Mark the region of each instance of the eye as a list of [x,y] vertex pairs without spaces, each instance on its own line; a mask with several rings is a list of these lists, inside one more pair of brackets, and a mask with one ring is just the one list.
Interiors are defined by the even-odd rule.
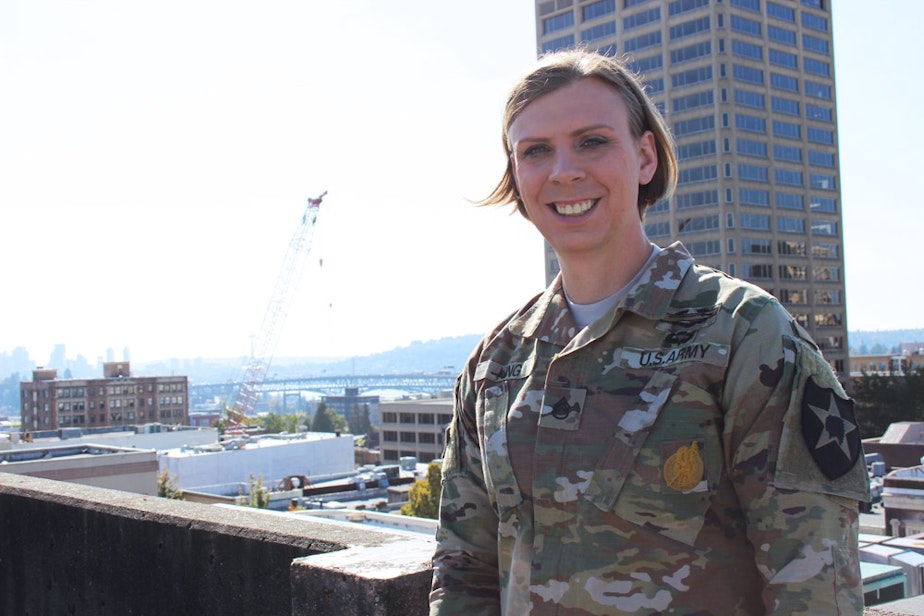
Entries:
[[605,138],[598,136],[589,136],[580,140],[579,144],[578,144],[581,149],[594,149],[602,146],[607,144],[608,142]]
[[526,159],[535,159],[549,152],[550,148],[544,144],[534,144],[524,149],[520,155],[521,158]]

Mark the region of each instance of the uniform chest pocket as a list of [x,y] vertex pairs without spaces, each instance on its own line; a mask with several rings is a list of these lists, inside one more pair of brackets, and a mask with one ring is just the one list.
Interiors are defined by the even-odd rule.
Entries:
[[688,545],[693,545],[705,521],[705,514],[721,475],[722,457],[719,422],[714,398],[703,390],[668,374],[656,373],[640,394],[635,408],[627,411],[594,470],[593,476],[584,496],[600,509],[632,523]]
[[493,499],[496,510],[501,518],[505,518],[505,513],[517,507],[523,500],[512,466],[508,449],[507,420],[510,394],[507,381],[484,388],[482,395],[483,412],[480,416],[483,422],[479,427],[483,460],[485,482],[488,494]]

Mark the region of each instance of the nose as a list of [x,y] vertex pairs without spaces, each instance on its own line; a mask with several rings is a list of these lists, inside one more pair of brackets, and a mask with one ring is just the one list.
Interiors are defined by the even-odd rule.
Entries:
[[557,149],[553,157],[549,178],[551,181],[559,183],[569,183],[579,181],[585,177],[585,173],[578,157],[571,150],[564,148]]

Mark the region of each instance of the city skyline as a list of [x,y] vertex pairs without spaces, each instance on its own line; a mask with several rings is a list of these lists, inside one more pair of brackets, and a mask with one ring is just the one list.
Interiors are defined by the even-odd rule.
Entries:
[[[533,2],[472,2],[461,8],[409,1],[401,9],[363,1],[335,7],[281,3],[256,10],[210,2],[136,7],[110,2],[32,4],[17,0],[0,7],[0,73],[14,94],[0,102],[4,134],[0,158],[7,175],[0,184],[0,258],[5,264],[6,301],[0,315],[0,339],[8,350],[23,346],[34,359],[48,357],[59,342],[90,360],[129,346],[134,363],[181,357],[240,357],[249,354],[250,337],[257,333],[288,243],[309,198],[329,190],[318,218],[313,250],[282,333],[276,356],[350,356],[379,352],[421,340],[483,333],[543,287],[542,240],[529,224],[507,210],[475,208],[470,202],[490,192],[503,167],[499,130],[504,95],[514,80],[536,58]],[[924,327],[916,309],[924,296],[913,284],[915,222],[922,220],[909,189],[896,176],[912,176],[912,158],[900,149],[924,136],[921,119],[907,112],[922,87],[906,79],[920,46],[911,29],[924,6],[886,3],[871,11],[864,2],[833,2],[834,62],[837,77],[848,331]],[[882,127],[881,116],[901,121],[895,128]]]

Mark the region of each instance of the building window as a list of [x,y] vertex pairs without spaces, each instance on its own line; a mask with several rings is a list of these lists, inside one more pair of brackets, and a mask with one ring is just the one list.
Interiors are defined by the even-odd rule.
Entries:
[[775,112],[795,116],[800,116],[799,107],[799,102],[792,100],[773,96],[771,99],[771,109]]
[[706,106],[710,106],[714,105],[714,91],[710,90],[672,99],[672,108],[674,113],[677,113]]
[[833,121],[833,110],[830,108],[818,106],[810,104],[806,104],[806,117],[810,119],[832,123]]
[[839,246],[835,244],[825,244],[813,244],[811,252],[813,257],[821,259],[838,259],[840,255]]
[[543,19],[542,21],[543,27],[543,34],[545,35],[569,28],[575,25],[573,12],[569,11],[569,12]]
[[[775,144],[774,147],[774,159],[779,160],[798,163],[802,163],[802,149],[798,147]],[[801,184],[801,177],[800,179],[800,186]]]
[[709,0],[677,0],[670,3],[668,7],[669,16],[672,16],[695,10],[709,5]]
[[705,82],[712,81],[713,77],[712,65],[684,71],[671,76],[672,88],[678,88],[685,87]]
[[574,47],[575,43],[575,38],[573,34],[551,40],[542,44],[542,52],[546,53]]
[[809,185],[813,188],[825,190],[836,190],[835,178],[831,175],[821,174],[809,174]]
[[709,181],[717,178],[717,165],[707,165],[705,166],[683,169],[678,174],[678,185]]
[[767,16],[793,23],[795,23],[795,10],[789,7],[784,6],[768,1],[766,4]]
[[829,153],[810,150],[809,149],[808,158],[810,164],[816,166],[832,168],[835,166],[835,159],[833,153]]
[[837,209],[836,200],[832,198],[826,198],[815,196],[810,197],[810,211],[815,212],[836,213]]
[[767,255],[771,255],[771,244],[770,240],[750,239],[742,239],[741,242],[742,250],[742,254]]
[[628,16],[623,19],[623,29],[626,31],[647,25],[659,21],[661,18],[661,11],[660,7],[656,7],[633,15]]
[[751,36],[762,37],[761,23],[757,21],[752,20],[733,14],[730,19],[731,27],[733,31],[741,32]]
[[681,234],[695,233],[715,230],[719,230],[719,219],[718,215],[709,215],[705,216],[687,218],[679,221],[678,233]]
[[829,55],[829,45],[828,41],[803,33],[802,38],[803,48],[808,51],[816,52],[820,54]]
[[671,51],[671,64],[678,64],[710,56],[712,53],[711,41],[706,41]]
[[732,53],[737,56],[758,61],[763,61],[763,49],[761,46],[748,43],[733,38],[732,43]]
[[755,12],[760,13],[760,0],[730,0],[730,5],[738,7]]
[[629,53],[636,52],[640,50],[659,45],[662,43],[662,35],[660,30],[659,30],[630,39],[627,39],[624,44],[624,52]]
[[742,276],[749,279],[766,280],[772,279],[773,269],[772,264],[746,264],[742,264]]
[[831,86],[814,82],[805,79],[805,94],[812,97],[830,100],[832,96]]
[[736,104],[758,109],[765,109],[765,96],[762,94],[746,90],[736,89],[734,91],[734,99]]
[[773,123],[773,134],[776,136],[793,139],[801,139],[801,126],[797,124],[774,120]]
[[739,189],[739,201],[741,205],[747,205],[765,207],[769,207],[769,192],[742,188],[743,189]]
[[678,210],[702,207],[717,205],[719,201],[717,189],[699,192],[682,194],[675,196]]
[[771,87],[781,90],[792,92],[798,92],[798,78],[793,77],[771,72],[770,79]]
[[656,55],[650,56],[634,60],[628,64],[628,68],[637,73],[645,73],[663,68],[663,57],[660,53]]
[[816,60],[809,58],[804,58],[803,62],[805,71],[817,75],[825,77],[831,77],[831,66],[829,63]]
[[776,168],[774,170],[774,179],[776,183],[791,186],[803,186],[803,172],[786,169]]
[[794,240],[783,240],[777,242],[778,253],[783,256],[795,256],[802,257],[806,256],[806,245],[804,241]]
[[766,120],[762,118],[748,115],[746,114],[735,114],[735,127],[740,130],[764,134],[766,133]]
[[702,132],[711,131],[715,129],[715,117],[711,115],[707,116],[685,120],[675,123],[673,127],[673,134],[677,137],[694,134]]
[[766,143],[745,139],[736,139],[736,150],[738,154],[762,158],[767,158],[767,153],[768,151]]
[[776,219],[777,231],[783,233],[794,233],[805,234],[805,221],[801,218],[781,216],[777,216]]
[[583,21],[589,21],[603,16],[609,14],[615,13],[616,9],[615,0],[600,0],[587,5],[582,8],[582,17]]
[[739,179],[760,182],[769,182],[769,175],[768,168],[764,166],[745,164],[737,164],[737,170]]
[[796,32],[770,25],[768,25],[768,38],[773,41],[795,46],[796,44]]
[[582,42],[589,42],[612,36],[616,34],[616,26],[615,22],[608,22],[583,30],[581,33],[581,38]]
[[768,55],[770,64],[795,70],[798,66],[797,61],[797,55],[771,48],[768,52]]
[[828,236],[838,236],[838,223],[834,221],[813,220],[811,224],[813,235]]
[[689,160],[701,157],[716,155],[716,144],[715,140],[698,142],[682,145],[677,147],[676,152],[678,160]]
[[796,210],[804,210],[804,200],[802,195],[798,194],[780,193],[775,193],[775,204],[777,208]]
[[701,257],[719,255],[721,254],[721,240],[706,240],[706,241],[687,242],[686,246],[692,255],[696,257]]
[[802,12],[801,17],[802,26],[824,32],[828,32],[828,22],[825,18],[806,12]]
[[764,215],[758,215],[742,213],[740,216],[739,222],[742,229],[765,231],[770,231],[770,216]]
[[670,227],[670,221],[661,221],[659,222],[647,223],[645,226],[646,235],[650,238],[663,237],[671,236]]
[[701,18],[696,19],[671,27],[669,31],[670,40],[676,40],[697,34],[701,32],[709,31],[711,29],[710,22],[710,17],[706,16]]
[[764,74],[762,70],[735,64],[733,66],[733,78],[737,81],[761,85],[764,83]]
[[778,270],[780,279],[793,280],[805,280],[807,271],[805,266],[793,265],[780,265]]

